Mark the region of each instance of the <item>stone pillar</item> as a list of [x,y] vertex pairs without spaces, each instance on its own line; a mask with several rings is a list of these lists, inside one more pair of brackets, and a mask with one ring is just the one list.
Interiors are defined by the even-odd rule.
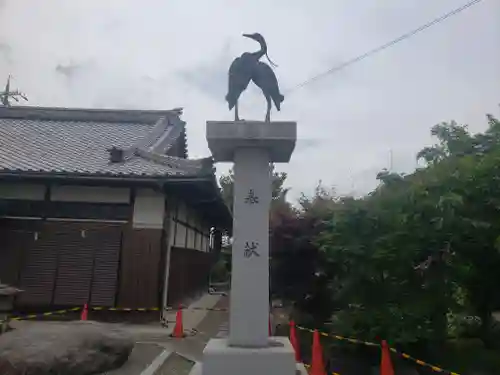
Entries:
[[263,347],[268,346],[269,294],[269,211],[271,199],[270,158],[268,151],[264,148],[248,148],[235,149],[234,162],[234,192],[233,213],[234,217],[233,228],[232,268],[230,308],[229,344],[234,346]]
[[[288,338],[268,337],[269,303],[269,211],[271,200],[271,176],[270,163],[288,163],[296,143],[296,122],[277,122],[239,121],[237,122],[207,122],[207,140],[215,162],[234,162],[235,181],[233,206],[234,210],[232,260],[232,274],[230,300],[230,330],[228,339],[217,338],[210,340],[205,349],[203,363],[194,367],[191,374],[214,375],[295,375],[296,371],[293,349]],[[300,371],[304,373],[305,369],[301,366]]]

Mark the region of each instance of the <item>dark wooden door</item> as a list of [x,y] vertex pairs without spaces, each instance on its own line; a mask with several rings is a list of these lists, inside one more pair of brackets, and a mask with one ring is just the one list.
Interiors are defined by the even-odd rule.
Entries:
[[94,250],[94,262],[90,301],[91,306],[103,306],[110,307],[115,305],[115,299],[117,294],[120,250],[122,237],[122,226],[116,225],[103,225],[94,227],[89,233],[89,240]]
[[117,289],[118,268],[121,240],[122,226],[96,223],[65,222],[56,221],[41,223],[35,233],[32,245],[25,248],[20,275],[20,286],[25,292],[16,300],[18,306],[81,306],[85,303],[89,303],[94,306],[114,306]]
[[16,304],[34,306],[47,305],[51,305],[55,283],[57,267],[57,252],[60,242],[57,232],[46,229],[44,224],[41,224],[32,231],[33,241],[32,246],[26,247],[23,255],[23,259],[19,285],[23,291],[16,300]]
[[0,220],[0,282],[6,284],[19,287],[20,275],[23,259],[23,255],[29,247],[33,246],[34,240],[34,235],[33,230],[29,228],[29,226],[22,222],[13,222],[9,220]]
[[94,247],[88,237],[90,235],[89,231],[85,226],[78,223],[69,223],[55,222],[47,224],[47,231],[53,231],[54,235],[57,239],[57,250],[57,273],[56,282],[53,299],[53,305],[62,306],[81,306],[88,301],[93,270]]

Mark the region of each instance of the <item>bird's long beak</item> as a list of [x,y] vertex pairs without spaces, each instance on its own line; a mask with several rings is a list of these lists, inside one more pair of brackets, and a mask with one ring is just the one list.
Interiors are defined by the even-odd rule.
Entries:
[[253,35],[251,34],[242,34],[244,37],[251,38],[253,39]]

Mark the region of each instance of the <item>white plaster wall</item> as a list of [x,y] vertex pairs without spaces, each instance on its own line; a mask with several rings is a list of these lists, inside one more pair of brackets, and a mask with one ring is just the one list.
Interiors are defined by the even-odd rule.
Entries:
[[133,221],[132,219],[133,228],[140,228],[161,229],[163,228],[165,209],[165,197],[163,193],[155,191],[151,189],[138,189],[136,193],[133,212]]
[[203,237],[202,233],[199,233],[199,231],[196,235],[196,239],[195,248],[201,251],[203,251],[202,244],[202,237]]
[[175,246],[183,248],[186,247],[186,227],[180,223],[177,223],[177,232],[175,238]]
[[199,245],[198,245],[200,250],[203,251],[205,251],[204,246],[204,235],[200,234],[200,235],[198,239]]
[[178,206],[177,215],[177,219],[184,222],[187,222],[187,207],[185,203],[181,201],[179,201]]
[[50,198],[52,201],[75,202],[85,202],[108,203],[130,203],[130,189],[126,188],[97,187],[79,186],[53,186],[51,189],[51,194]]
[[196,233],[194,230],[193,235],[193,248],[198,250],[202,250],[200,244],[200,239],[201,235],[200,233],[196,231]]
[[198,215],[196,215],[194,220],[194,224],[193,224],[197,231],[195,235],[195,239],[194,248],[201,251],[205,251],[205,249],[203,246],[203,237],[204,237],[203,233],[200,233],[204,231],[203,224],[203,223]]
[[187,246],[185,247],[192,249],[196,249],[195,244],[195,232],[192,228],[188,228],[188,239]]
[[46,187],[43,185],[27,184],[2,183],[0,186],[0,199],[7,199],[30,200],[35,200],[37,201],[45,199]]
[[207,237],[203,236],[202,237],[202,243],[201,247],[202,251],[207,251],[207,247],[208,241]]
[[174,212],[169,212],[167,215],[167,220],[165,220],[165,230],[167,231],[166,242],[167,250],[165,262],[165,271],[164,276],[165,274],[163,293],[163,301],[162,299],[164,309],[162,311],[162,318],[167,320],[165,308],[167,308],[168,292],[168,286],[170,267],[170,262],[172,247],[174,245],[173,241],[174,239],[175,223],[172,216]]
[[[183,201],[179,201],[177,211],[177,220],[181,221],[176,223],[177,231],[175,237],[175,241],[174,246],[184,248],[188,248],[206,252],[209,250],[209,243],[208,238],[204,236],[209,232],[210,225],[201,219],[201,217],[198,212],[190,207]],[[175,209],[172,207],[172,216],[174,215]],[[189,228],[182,224],[185,223],[189,225]],[[205,232],[203,236],[200,231]]]

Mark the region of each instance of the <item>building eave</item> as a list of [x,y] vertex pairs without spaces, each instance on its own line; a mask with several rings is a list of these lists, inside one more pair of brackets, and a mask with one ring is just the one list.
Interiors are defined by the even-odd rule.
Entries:
[[230,211],[224,202],[218,188],[214,175],[180,176],[150,176],[128,175],[106,175],[54,172],[0,171],[0,181],[16,183],[33,183],[78,185],[98,186],[102,185],[113,186],[123,186],[148,187],[164,190],[167,194],[173,192],[178,195],[189,193],[189,186],[196,190],[201,189],[206,191],[208,197],[196,193],[197,199],[190,198],[190,203],[199,208],[210,213],[211,218],[222,228],[230,231],[232,226],[232,216]]
[[24,119],[46,121],[81,121],[86,122],[93,121],[127,123],[156,123],[161,117],[174,118],[182,115],[182,108],[178,108],[170,110],[134,110],[112,109],[90,109],[74,108],[52,107],[18,106],[0,107],[0,118],[11,119]]
[[13,180],[32,180],[46,180],[71,182],[80,181],[92,181],[100,183],[118,181],[136,183],[142,183],[159,182],[166,183],[175,181],[176,183],[183,182],[210,181],[211,176],[192,176],[158,175],[149,176],[145,175],[106,174],[108,173],[98,174],[72,173],[68,172],[48,172],[42,171],[38,172],[34,171],[0,171],[0,181]]

